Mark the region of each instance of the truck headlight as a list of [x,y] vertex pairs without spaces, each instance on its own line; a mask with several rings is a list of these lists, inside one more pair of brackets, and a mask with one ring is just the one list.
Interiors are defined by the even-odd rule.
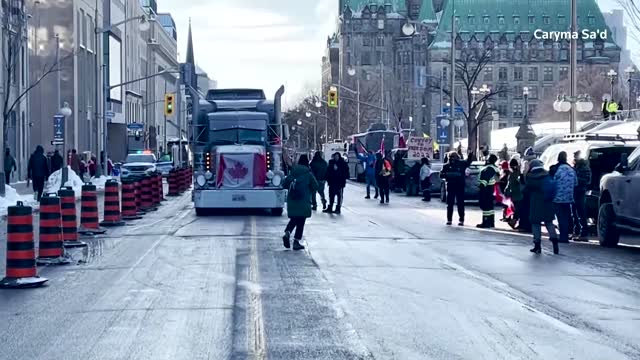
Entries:
[[206,180],[210,180],[213,176],[212,172],[211,171],[207,171],[205,174],[205,176]]
[[269,180],[273,179],[274,175],[274,172],[270,170],[269,170],[266,175],[267,179],[269,179]]
[[201,187],[203,187],[206,183],[205,175],[201,174],[198,174],[196,178],[196,183]]
[[278,174],[274,174],[271,180],[271,181],[273,185],[277,187],[281,185],[282,183],[282,176]]

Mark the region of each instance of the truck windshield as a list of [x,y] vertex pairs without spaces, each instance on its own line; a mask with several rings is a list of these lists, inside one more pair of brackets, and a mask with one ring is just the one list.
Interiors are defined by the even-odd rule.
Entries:
[[266,140],[266,131],[262,130],[243,129],[236,128],[232,129],[213,130],[210,137],[211,143],[220,145],[221,144],[244,144],[263,145]]
[[155,163],[156,161],[155,155],[151,154],[129,154],[126,158],[125,163]]

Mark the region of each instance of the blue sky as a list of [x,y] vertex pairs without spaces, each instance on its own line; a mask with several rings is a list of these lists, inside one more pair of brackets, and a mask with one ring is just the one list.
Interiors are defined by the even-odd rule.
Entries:
[[[335,30],[338,0],[169,0],[159,0],[159,11],[172,13],[177,24],[180,56],[184,58],[188,21],[191,16],[197,64],[217,80],[220,87],[261,87],[271,95],[282,84],[286,86],[285,105],[294,103],[298,99],[319,86],[321,73],[321,58],[324,54],[327,36]],[[620,7],[616,0],[602,0],[598,2],[604,11]],[[637,48],[637,43],[629,42]]]

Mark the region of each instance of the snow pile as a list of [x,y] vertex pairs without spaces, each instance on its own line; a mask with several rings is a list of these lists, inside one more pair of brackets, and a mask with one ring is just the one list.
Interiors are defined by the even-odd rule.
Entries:
[[[70,186],[74,190],[76,198],[81,198],[82,185],[84,184],[81,178],[68,166],[68,180],[65,186]],[[62,169],[60,169],[50,175],[45,188],[45,193],[56,193],[61,188],[62,174]]]
[[0,198],[0,216],[7,215],[7,210],[9,206],[15,206],[18,201],[22,201],[25,206],[30,206],[33,208],[38,208],[38,202],[34,199],[33,195],[23,195],[19,194],[12,186],[6,185],[5,188],[5,196]]
[[108,177],[103,175],[98,178],[94,177],[91,178],[90,182],[94,185],[95,185],[98,190],[103,190],[105,189],[105,185],[108,180],[113,179],[113,177],[109,176]]

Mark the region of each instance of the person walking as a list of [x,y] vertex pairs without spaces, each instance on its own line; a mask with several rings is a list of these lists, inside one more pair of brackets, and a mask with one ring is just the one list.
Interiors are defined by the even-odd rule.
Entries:
[[588,236],[589,232],[588,225],[586,207],[586,193],[590,184],[592,179],[592,175],[589,162],[581,157],[581,151],[574,152],[574,168],[577,178],[577,185],[574,191],[574,203],[572,208],[574,228],[573,231],[574,235],[573,240],[578,241],[588,241]]
[[326,161],[322,157],[322,152],[316,151],[312,160],[310,164],[310,169],[316,180],[318,184],[317,190],[313,192],[312,197],[312,210],[317,210],[317,194],[319,194],[321,198],[322,205],[324,211],[327,207],[327,203],[324,192],[326,181],[326,175],[328,166]]
[[457,205],[457,209],[459,220],[458,226],[464,226],[465,214],[465,180],[468,168],[473,158],[472,153],[468,157],[466,161],[461,160],[458,153],[453,151],[444,155],[448,162],[446,162],[441,172],[441,178],[445,181],[446,185],[447,213],[447,225],[452,225],[454,205]]
[[553,201],[555,213],[558,220],[559,230],[559,242],[566,243],[569,241],[569,224],[572,216],[571,205],[574,201],[574,195],[575,187],[578,185],[576,173],[572,167],[567,162],[567,152],[561,151],[558,155],[558,162],[555,166],[553,178],[555,182],[555,194]]
[[27,178],[31,180],[33,184],[33,190],[36,195],[37,202],[38,200],[39,202],[43,194],[44,188],[44,184],[49,175],[50,175],[47,157],[44,154],[44,150],[42,146],[38,145],[29,160],[28,167],[27,171],[28,171]]
[[376,185],[376,179],[375,170],[376,158],[374,153],[370,150],[365,154],[361,154],[356,152],[358,158],[363,164],[365,168],[366,190],[366,194],[365,199],[370,199],[370,190],[372,186],[375,190],[374,199],[378,199],[378,188]]
[[8,185],[10,184],[11,176],[12,172],[17,170],[17,164],[15,158],[11,155],[11,151],[10,148],[6,148],[5,153],[4,165],[5,179],[5,184]]
[[50,161],[51,161],[51,173],[53,173],[59,170],[63,167],[63,164],[64,160],[60,153],[58,149],[56,149],[53,154]]
[[307,155],[303,153],[300,157],[297,165],[293,166],[288,175],[283,183],[284,188],[289,189],[287,197],[287,214],[290,219],[285,229],[283,239],[283,244],[286,249],[291,247],[290,240],[291,232],[295,230],[294,239],[293,250],[303,250],[305,247],[299,242],[302,240],[306,219],[311,217],[312,213],[311,206],[311,197],[317,189],[318,184],[310,169],[310,165]]
[[376,183],[378,187],[380,194],[380,204],[389,203],[390,187],[390,182],[392,174],[392,166],[391,162],[387,159],[383,158],[383,156],[380,152],[376,154],[375,172],[376,176]]
[[419,175],[420,179],[420,186],[422,190],[423,197],[423,201],[431,201],[431,183],[430,178],[432,173],[431,166],[429,162],[428,158],[422,158],[421,161],[422,166],[420,167],[420,171]]
[[511,171],[509,175],[507,186],[505,190],[505,195],[510,198],[513,204],[514,211],[513,216],[509,219],[508,224],[515,229],[517,224],[521,222],[522,206],[523,195],[521,179],[522,175],[521,170],[521,166],[516,158],[512,158],[509,163]]
[[[335,152],[328,164],[326,175],[326,180],[329,187],[329,206],[322,212],[340,214],[343,201],[343,190],[346,185],[346,182],[349,177],[349,169],[347,164],[342,156],[339,152]],[[335,210],[333,207],[334,203],[336,203]],[[335,201],[337,197],[337,203]]]
[[528,195],[530,200],[529,219],[532,226],[532,230],[534,246],[530,251],[537,254],[541,254],[541,223],[544,223],[553,246],[554,255],[559,253],[558,236],[555,227],[553,223],[554,217],[552,200],[554,196],[553,181],[548,172],[544,169],[542,161],[535,159],[530,161],[528,172],[526,175],[526,184],[522,191]]
[[494,193],[495,185],[500,172],[496,165],[497,157],[495,154],[489,154],[486,164],[481,170],[478,177],[479,185],[479,201],[482,212],[482,222],[475,226],[479,228],[495,228]]
[[71,149],[71,154],[69,160],[69,164],[71,168],[78,176],[82,176],[81,169],[81,165],[80,158],[78,154],[76,149]]
[[[498,182],[501,193],[506,195],[505,191],[508,185],[509,177],[511,173],[510,167],[508,161],[505,160],[501,162],[500,168],[501,170],[500,177]],[[503,204],[503,209],[501,221],[505,222],[509,220],[507,216],[508,206]]]

